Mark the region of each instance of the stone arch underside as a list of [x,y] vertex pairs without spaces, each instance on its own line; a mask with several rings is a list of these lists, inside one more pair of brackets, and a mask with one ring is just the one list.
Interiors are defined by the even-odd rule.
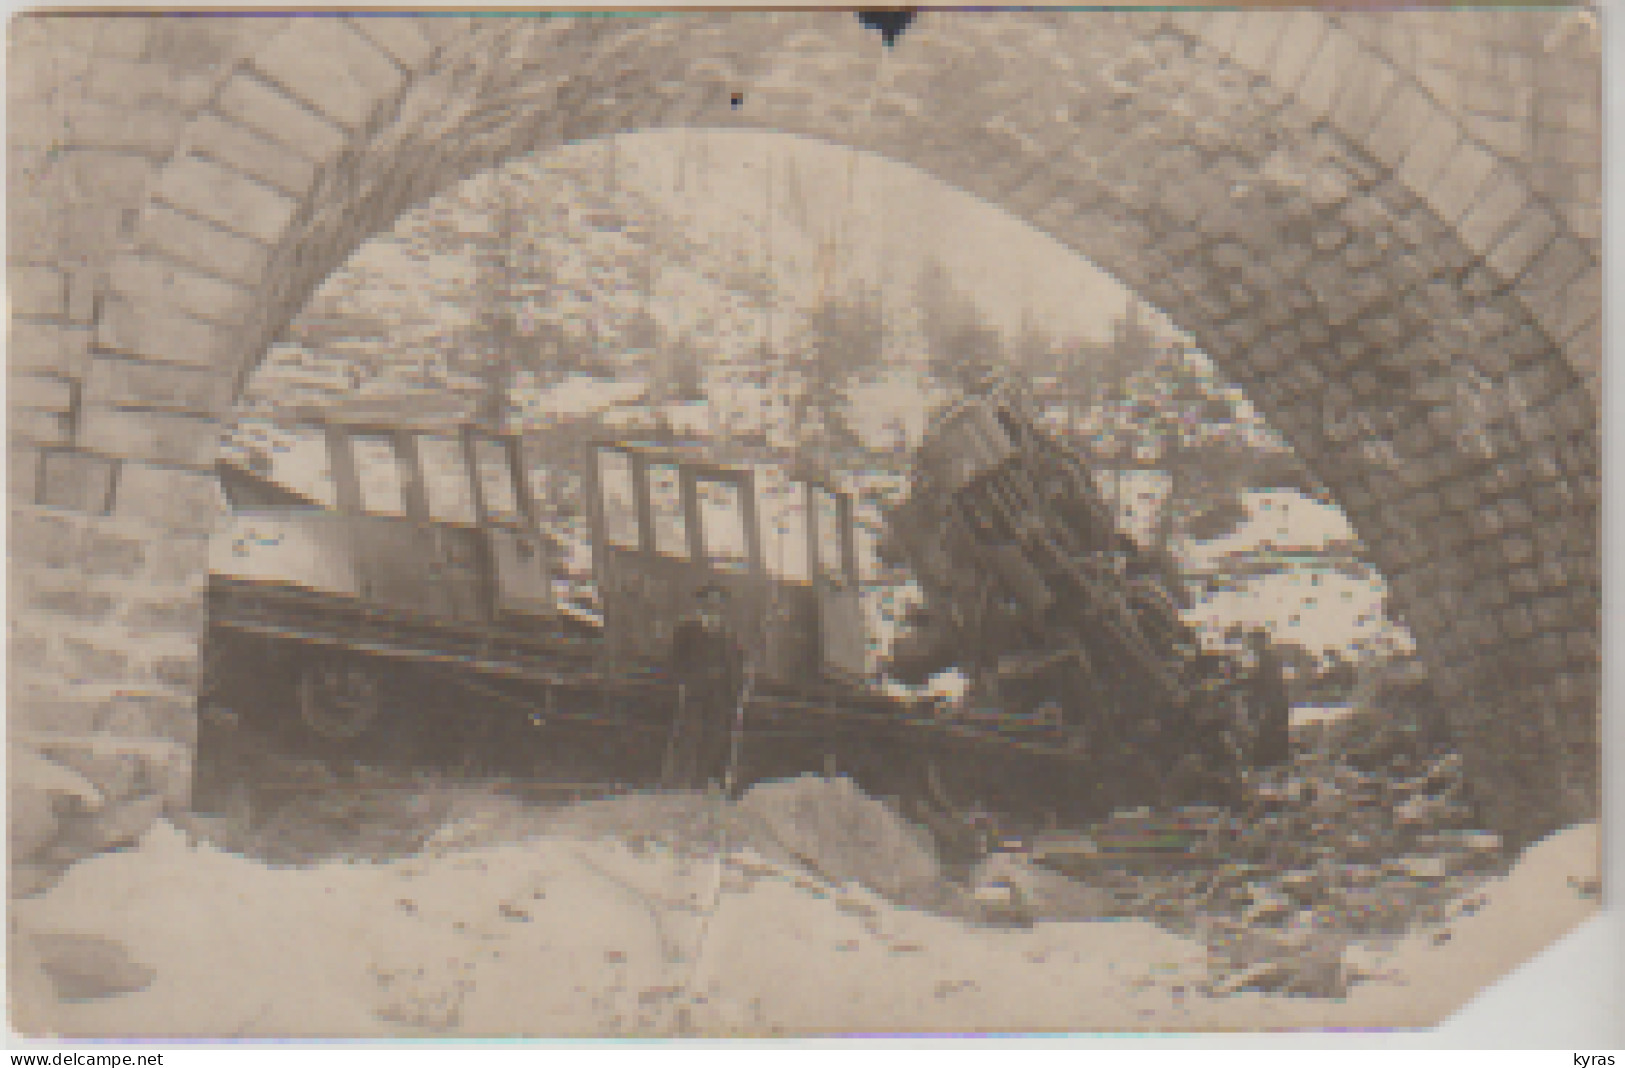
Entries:
[[[1400,68],[1323,15],[964,15],[923,17],[891,51],[844,13],[642,18],[253,20],[258,38],[229,38],[190,83],[179,121],[151,135],[158,158],[121,226],[54,268],[66,280],[51,314],[27,316],[24,350],[13,327],[13,370],[31,373],[23,439],[13,432],[13,543],[12,722],[34,738],[87,731],[189,740],[216,432],[244,377],[322,279],[402,212],[456,181],[524,153],[623,131],[665,126],[758,127],[825,139],[908,163],[1010,210],[1116,274],[1194,335],[1337,496],[1385,575],[1447,705],[1491,824],[1522,841],[1596,813],[1599,597],[1595,249],[1513,164],[1479,143]],[[144,785],[178,798],[185,788],[168,781]]]

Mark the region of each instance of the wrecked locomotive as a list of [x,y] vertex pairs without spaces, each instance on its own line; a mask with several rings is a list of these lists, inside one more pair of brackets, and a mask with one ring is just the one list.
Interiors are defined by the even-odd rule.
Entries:
[[907,561],[925,596],[889,659],[892,675],[915,682],[952,666],[969,675],[969,705],[996,708],[1002,715],[1047,720],[1076,745],[1095,754],[1109,753],[1120,777],[1162,783],[1164,799],[1222,796],[1241,770],[1260,711],[1246,683],[1249,668],[1228,653],[1204,651],[1199,637],[1180,615],[1188,600],[1178,565],[1164,549],[1142,546],[1125,531],[1079,455],[1042,427],[1018,386],[1000,381],[961,402],[941,417],[916,454],[907,500],[890,516],[890,553]]

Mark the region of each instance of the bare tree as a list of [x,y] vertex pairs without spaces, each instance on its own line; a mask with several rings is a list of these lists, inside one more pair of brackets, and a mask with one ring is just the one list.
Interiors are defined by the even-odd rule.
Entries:
[[921,328],[927,345],[930,373],[940,381],[964,388],[973,387],[990,373],[1008,365],[1004,337],[997,328],[988,323],[972,298],[956,288],[940,260],[933,257],[926,260],[916,283],[915,296],[921,317]]

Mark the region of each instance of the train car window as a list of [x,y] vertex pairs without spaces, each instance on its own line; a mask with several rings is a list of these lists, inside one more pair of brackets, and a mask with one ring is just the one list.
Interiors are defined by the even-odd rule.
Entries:
[[429,512],[433,519],[449,523],[470,524],[477,522],[476,506],[463,442],[458,438],[434,435],[422,435],[416,440]]
[[517,523],[522,521],[508,448],[502,443],[488,438],[476,438],[474,442],[475,465],[488,519],[499,522]]
[[665,555],[684,557],[688,556],[687,535],[682,499],[679,469],[674,463],[651,463],[647,469],[649,493],[655,540],[655,551]]
[[783,579],[805,581],[811,577],[808,562],[806,484],[784,478],[781,472],[757,468],[758,506],[763,536],[764,563],[770,572]]
[[332,459],[325,432],[311,428],[288,433],[274,448],[274,477],[305,492],[310,497],[328,508],[336,508],[338,504],[337,484],[332,467]]
[[354,460],[363,511],[374,514],[405,515],[406,510],[404,487],[407,471],[391,439],[381,435],[356,435],[351,438],[351,449]]
[[728,570],[739,570],[748,566],[748,547],[740,487],[734,483],[705,478],[696,479],[696,490],[705,552],[709,565]]
[[599,492],[604,524],[603,536],[610,545],[630,549],[640,548],[640,541],[636,502],[636,492],[631,455],[618,449],[600,449],[596,451]]
[[329,508],[337,508],[338,494],[325,433],[322,429],[313,427],[281,427],[264,420],[244,420],[235,428],[223,446],[222,456],[259,475]]
[[813,486],[812,491],[817,560],[820,576],[839,583],[845,581],[840,507],[836,495],[821,487]]

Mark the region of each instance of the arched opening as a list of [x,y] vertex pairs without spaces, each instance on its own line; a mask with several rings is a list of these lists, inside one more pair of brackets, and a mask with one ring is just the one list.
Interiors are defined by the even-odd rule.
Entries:
[[[330,93],[299,77],[302,48],[290,30],[243,52],[157,185],[98,310],[96,376],[75,415],[71,446],[42,459],[44,482],[75,488],[71,506],[146,518],[168,531],[195,507],[201,482],[185,473],[212,458],[211,429],[239,377],[349,250],[435,190],[525,151],[620,130],[688,124],[762,126],[829,139],[903,160],[1009,210],[1100,262],[1177,320],[1259,406],[1343,505],[1384,572],[1452,709],[1477,781],[1495,784],[1495,823],[1524,838],[1595,810],[1596,458],[1590,393],[1564,346],[1585,332],[1589,304],[1539,297],[1583,275],[1590,256],[1514,176],[1503,182],[1477,145],[1418,93],[1394,91],[1374,116],[1304,74],[1317,49],[1335,51],[1337,78],[1405,82],[1379,51],[1350,44],[1326,23],[1299,19],[1307,49],[1282,27],[1264,51],[1240,47],[1230,24],[1117,18],[1082,25],[1039,14],[1016,23],[976,17],[919,25],[903,51],[885,51],[851,21],[780,17],[609,22],[555,20],[427,35],[330,22],[319,33],[348,80]],[[194,538],[169,566],[194,585],[203,568]],[[168,657],[184,692],[186,639],[143,660]],[[1003,62],[1015,34],[1032,63]],[[296,149],[284,160],[246,151],[255,145]],[[988,91],[960,93],[967,78]]]
[[[1297,705],[1341,705],[1415,650],[1408,629],[1387,616],[1388,586],[1329,492],[1184,333],[1101,270],[1019,220],[908,166],[825,142],[742,131],[685,130],[623,135],[522,158],[461,182],[359,247],[319,288],[250,380],[229,445],[233,462],[313,501],[336,502],[325,442],[307,424],[304,439],[288,423],[332,418],[388,425],[473,422],[522,437],[527,478],[562,549],[559,578],[586,611],[599,611],[583,481],[588,442],[618,437],[682,439],[722,461],[817,467],[857,489],[866,619],[878,663],[920,592],[906,565],[886,569],[877,555],[888,512],[905,494],[910,453],[932,420],[985,369],[1027,381],[1044,418],[1097,470],[1125,526],[1142,544],[1180,559],[1192,602],[1185,615],[1209,648],[1235,647],[1245,629],[1265,626],[1286,653]],[[233,525],[215,557],[215,574],[323,588],[322,578],[254,562],[254,556],[286,557],[279,540]],[[259,697],[270,669],[259,661],[245,668]],[[460,743],[437,744],[442,764]]]

